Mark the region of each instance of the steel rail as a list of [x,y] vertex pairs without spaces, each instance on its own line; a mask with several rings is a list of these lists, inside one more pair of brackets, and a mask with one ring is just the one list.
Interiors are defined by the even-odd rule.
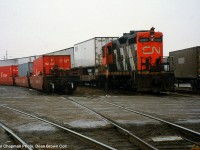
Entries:
[[8,133],[20,143],[24,146],[22,147],[25,148],[29,150],[33,150],[30,146],[17,135],[10,129],[4,125],[5,124],[0,123],[0,126]]
[[159,121],[168,125],[182,132],[182,133],[186,132],[187,133],[191,136],[192,136],[196,139],[200,139],[200,133],[190,129],[184,127],[176,124],[174,123],[172,123],[168,121],[155,117],[149,115],[135,110],[122,106],[121,106],[117,104],[106,101],[102,99],[101,99],[102,101],[113,106],[126,110],[130,112],[132,112],[146,117]]
[[158,150],[158,149],[149,144],[129,131],[120,126],[119,124],[105,116],[94,110],[86,106],[75,101],[73,98],[69,97],[70,98],[60,97],[63,99],[69,100],[75,103],[76,104],[77,104],[92,112],[93,113],[94,113],[104,120],[108,122],[118,129],[119,130],[123,132],[124,134],[129,136],[129,140],[133,142],[136,145],[145,150]]
[[116,149],[100,142],[93,139],[77,132],[62,126],[47,120],[41,118],[31,114],[18,110],[14,108],[9,107],[4,105],[0,105],[0,107],[1,107],[12,110],[14,111],[22,114],[36,119],[52,125],[57,127],[58,128],[59,128],[66,131],[76,137],[87,142],[92,145],[100,149],[107,150],[116,150]]
[[[178,91],[174,91],[176,92],[164,92],[162,93],[168,94],[180,96],[189,97],[191,98],[192,97],[200,99],[199,95],[195,94],[194,96],[193,93],[187,93],[190,91],[180,91],[182,92]],[[199,93],[198,92],[198,94],[199,94]]]

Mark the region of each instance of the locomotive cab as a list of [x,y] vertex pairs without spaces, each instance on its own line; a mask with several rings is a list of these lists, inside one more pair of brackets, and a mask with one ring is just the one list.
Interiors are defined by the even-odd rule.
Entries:
[[162,40],[163,34],[160,32],[154,32],[154,28],[153,28],[148,32],[141,32],[137,33],[137,50],[138,48],[137,55],[138,59],[137,68],[138,71],[144,71],[159,72],[163,70],[165,68],[162,68],[163,59],[163,44]]
[[165,71],[164,69],[164,65],[169,65],[169,61],[164,63],[163,58],[163,34],[160,32],[155,32],[153,27],[152,27],[149,32],[141,32],[137,33],[137,82],[136,80],[137,86],[137,90],[140,91],[148,91],[159,92],[163,91],[172,90],[174,87],[174,74],[171,70]]

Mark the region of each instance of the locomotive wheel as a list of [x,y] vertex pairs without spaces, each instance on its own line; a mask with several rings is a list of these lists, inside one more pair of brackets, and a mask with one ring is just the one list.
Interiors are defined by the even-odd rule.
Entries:
[[68,84],[67,87],[67,93],[68,95],[72,95],[73,93],[73,89],[71,84]]
[[51,85],[49,85],[46,90],[48,94],[49,93],[52,93],[52,89]]
[[197,81],[195,80],[191,80],[191,84],[192,90],[195,90],[196,92],[197,88]]

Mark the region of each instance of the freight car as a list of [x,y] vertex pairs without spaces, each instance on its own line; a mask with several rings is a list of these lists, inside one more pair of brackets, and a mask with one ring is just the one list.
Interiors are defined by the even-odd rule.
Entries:
[[[160,32],[155,32],[153,27],[151,30],[137,31],[132,31],[129,33],[125,33],[122,37],[109,39],[111,41],[104,45],[101,45],[101,51],[95,46],[93,47],[88,44],[89,41],[84,42],[75,45],[75,66],[85,65],[85,67],[79,67],[79,71],[82,81],[90,81],[90,84],[93,84],[99,87],[104,87],[108,88],[117,87],[121,87],[137,89],[137,91],[149,91],[158,92],[170,90],[173,90],[174,86],[174,73],[170,70],[167,71],[163,68],[169,68],[169,62],[164,62],[163,57],[163,34]],[[101,56],[99,64],[96,58]]]
[[200,46],[195,46],[197,47],[193,47],[185,49],[169,52],[169,56],[173,58],[173,63],[175,75],[175,78],[178,83],[181,82],[191,83],[191,86],[193,90],[200,90]]
[[71,68],[70,56],[68,55],[44,55],[33,61],[33,76],[30,77],[30,84],[32,88],[43,90],[50,92],[55,91],[60,91],[67,90],[68,95],[69,94],[72,94],[74,89],[75,89],[76,84],[74,79],[69,77],[69,72]]
[[31,88],[30,81],[29,77],[30,79],[30,77],[33,73],[33,61],[38,57],[40,56],[30,56],[28,57],[19,58],[17,59],[18,61],[18,76],[14,78],[15,80],[15,85],[18,86],[26,87]]
[[74,66],[75,63],[74,58],[74,47],[70,47],[70,48],[63,49],[61,50],[55,51],[48,53],[44,54],[47,55],[70,55],[71,68],[74,68],[75,64]]
[[14,77],[15,78],[17,75],[18,77],[18,66],[16,65],[13,65],[9,66],[1,66],[0,69],[0,85],[14,85],[15,83]]
[[[76,90],[77,78],[83,83],[87,82],[94,86],[103,87],[124,87],[137,89],[137,91],[150,91],[159,92],[174,89],[174,76],[173,71],[169,69],[166,72],[165,68],[171,68],[169,62],[163,60],[163,34],[160,32],[155,32],[153,27],[149,30],[137,31],[131,31],[130,33],[126,33],[121,37],[96,37],[74,45],[74,49],[73,47],[59,51],[52,52],[43,56],[33,56],[26,58],[18,59],[18,63],[20,61],[19,68],[23,65],[28,65],[28,60],[32,60],[33,64],[33,72],[24,72],[20,69],[19,77],[15,77],[13,82],[20,86],[31,87],[37,89],[44,90],[49,92],[59,90],[63,90],[67,89],[68,93],[72,93],[74,88]],[[59,62],[57,62],[56,58],[60,58],[64,58]],[[65,61],[68,65],[64,66]]]
[[72,68],[72,72],[71,72],[73,76],[78,76],[80,79],[81,83],[90,83],[90,84],[97,80],[98,76],[98,67],[102,65],[102,47],[107,43],[118,38],[119,37],[94,37],[94,38],[78,43],[74,45],[74,67]]
[[[0,85],[13,85],[26,87],[44,91],[49,92],[66,91],[68,95],[69,94],[72,94],[75,89],[77,84],[77,80],[72,77],[69,76],[69,71],[71,68],[70,56],[68,55],[41,55],[43,56],[39,56],[32,61],[34,62],[29,62],[21,64],[17,66],[6,66],[0,67]],[[26,59],[25,62],[27,61]]]

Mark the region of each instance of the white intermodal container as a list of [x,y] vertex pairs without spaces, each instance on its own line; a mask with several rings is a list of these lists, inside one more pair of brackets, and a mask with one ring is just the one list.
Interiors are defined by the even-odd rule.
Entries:
[[27,63],[32,62],[39,56],[28,56],[30,57],[26,57],[18,58],[18,65],[24,64]]
[[94,37],[94,38],[78,43],[74,45],[74,66],[75,68],[82,67],[93,67],[98,66],[102,64],[102,47],[109,42],[114,40],[119,38],[117,37]]
[[5,60],[0,60],[0,66],[7,66],[18,65],[18,60],[16,59],[7,59]]

